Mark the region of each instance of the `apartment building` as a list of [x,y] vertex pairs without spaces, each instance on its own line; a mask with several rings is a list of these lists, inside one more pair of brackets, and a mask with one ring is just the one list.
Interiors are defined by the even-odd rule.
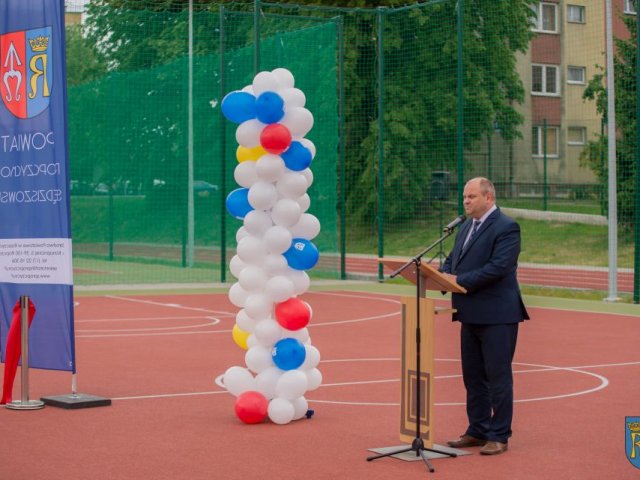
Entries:
[[[550,184],[592,184],[597,180],[589,168],[580,166],[580,155],[589,140],[595,140],[603,127],[594,102],[581,99],[587,84],[594,74],[603,73],[606,65],[606,21],[604,0],[544,0],[535,5],[537,19],[532,27],[535,34],[529,50],[518,59],[518,71],[524,83],[526,98],[519,110],[526,120],[522,128],[523,138],[514,142],[510,155],[511,169],[501,174],[510,176],[509,181],[519,185],[530,185],[520,188],[516,193],[539,192],[538,186],[546,182]],[[619,16],[635,14],[634,0],[612,0],[614,37],[628,38],[629,34]],[[567,191],[559,188],[559,195]]]

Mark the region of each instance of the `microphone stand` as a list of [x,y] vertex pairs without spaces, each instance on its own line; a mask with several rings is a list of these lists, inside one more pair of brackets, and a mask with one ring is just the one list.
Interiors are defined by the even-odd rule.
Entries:
[[416,386],[415,390],[416,420],[416,431],[415,436],[410,447],[405,448],[394,451],[367,457],[366,461],[371,461],[379,458],[386,457],[410,451],[414,451],[416,455],[421,457],[430,473],[436,471],[431,464],[425,452],[427,451],[453,457],[457,457],[456,453],[449,452],[425,447],[420,431],[421,423],[420,413],[421,395],[420,387],[421,371],[421,341],[420,318],[421,280],[420,269],[422,257],[427,253],[439,245],[446,239],[453,234],[456,226],[444,229],[444,233],[441,237],[415,256],[402,266],[390,274],[389,279],[394,278],[411,265],[415,265],[416,279],[416,328],[415,332],[416,354]]

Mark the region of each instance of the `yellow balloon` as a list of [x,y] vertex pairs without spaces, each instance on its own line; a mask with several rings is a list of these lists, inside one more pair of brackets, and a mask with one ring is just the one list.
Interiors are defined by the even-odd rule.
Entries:
[[239,328],[237,324],[235,324],[232,330],[232,337],[234,341],[238,346],[244,350],[248,350],[247,340],[249,336],[249,333]]
[[255,161],[259,159],[263,155],[267,154],[266,150],[260,145],[250,148],[239,145],[236,151],[236,157],[238,162],[251,161]]

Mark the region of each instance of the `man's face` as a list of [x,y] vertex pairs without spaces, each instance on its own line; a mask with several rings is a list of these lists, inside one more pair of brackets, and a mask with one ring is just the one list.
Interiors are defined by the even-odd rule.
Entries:
[[463,194],[463,203],[466,215],[476,219],[480,218],[492,207],[494,200],[491,194],[482,192],[479,180],[471,180],[465,186]]

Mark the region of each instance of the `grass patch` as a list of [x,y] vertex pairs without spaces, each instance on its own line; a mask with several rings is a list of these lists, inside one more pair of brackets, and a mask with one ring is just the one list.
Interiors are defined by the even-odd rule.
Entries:
[[[591,225],[553,221],[541,221],[526,219],[519,219],[522,235],[522,246],[519,262],[600,267],[608,267],[608,226]],[[419,220],[410,225],[387,225],[385,229],[383,252],[385,256],[412,256],[420,252],[440,237],[441,233],[437,220]],[[378,234],[372,227],[351,226],[347,234],[347,252],[352,253],[378,255]],[[633,234],[620,228],[618,243],[618,267],[623,268],[632,268],[634,257]],[[443,242],[443,250],[445,254],[453,248],[453,236]],[[438,248],[431,253],[438,254]]]

